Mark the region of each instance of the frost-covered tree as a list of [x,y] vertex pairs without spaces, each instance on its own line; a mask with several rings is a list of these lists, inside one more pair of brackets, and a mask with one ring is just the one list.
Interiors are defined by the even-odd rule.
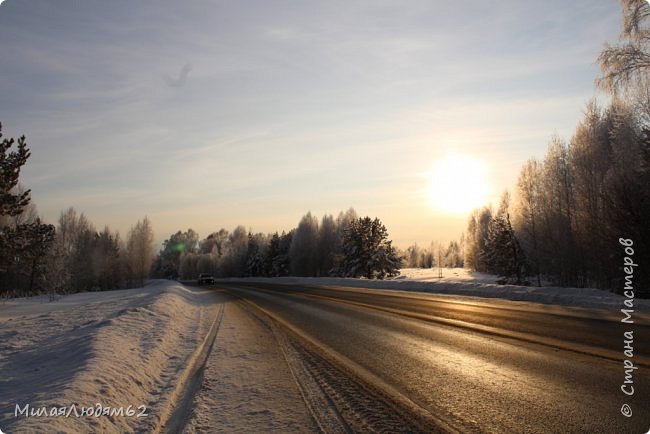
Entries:
[[36,289],[36,285],[43,282],[47,253],[54,240],[55,228],[51,225],[42,223],[36,214],[35,209],[30,203],[31,199],[30,191],[20,187],[19,182],[20,171],[30,157],[30,153],[23,135],[16,141],[12,138],[3,138],[0,123],[0,286],[0,290],[9,291],[11,286],[15,290],[31,293]]
[[16,289],[22,289],[23,292],[30,294],[34,293],[37,284],[44,284],[44,278],[47,270],[46,265],[47,253],[54,240],[55,234],[54,225],[42,224],[38,217],[34,222],[27,223],[16,226],[6,227],[3,231],[4,235],[11,239],[11,243],[13,251],[13,263],[5,272],[3,277],[13,276]]
[[[96,280],[97,274],[94,268],[99,262],[95,255],[97,233],[94,226],[83,213],[79,214],[71,207],[61,213],[59,219],[56,240],[56,250],[60,252],[63,268],[58,285],[66,292],[76,292],[88,290],[96,286]],[[52,264],[53,268],[58,265]]]
[[609,222],[606,218],[605,197],[603,190],[604,182],[612,163],[612,143],[610,135],[613,119],[609,110],[603,110],[593,102],[587,105],[583,118],[577,125],[568,147],[568,157],[572,175],[573,216],[571,230],[574,243],[575,271],[576,283],[580,286],[605,286],[613,267],[607,267],[607,259],[612,253],[613,246]]
[[292,274],[298,276],[315,276],[317,272],[316,250],[318,245],[318,220],[309,211],[301,220],[294,233],[289,253],[291,270]]
[[432,242],[430,247],[422,248],[416,243],[408,247],[404,253],[403,259],[405,267],[412,268],[432,268],[435,263],[434,247]]
[[542,252],[546,260],[546,268],[552,271],[557,283],[564,285],[570,285],[578,273],[577,269],[575,236],[572,228],[575,224],[574,172],[569,159],[569,150],[567,145],[561,138],[554,136],[550,143],[543,164],[544,193],[546,197],[542,223],[542,238],[544,242]]
[[218,262],[216,255],[209,253],[201,253],[203,254],[198,254],[196,262],[195,271],[195,275],[192,277],[198,277],[198,274],[208,274],[213,276],[218,274],[219,267]]
[[465,266],[475,271],[479,271],[483,272],[487,271],[487,267],[481,255],[485,248],[485,244],[488,236],[489,228],[493,213],[491,207],[486,206],[481,209],[474,210],[470,216],[468,223],[467,235],[465,239],[465,243],[464,262]]
[[[610,229],[609,239],[628,238],[634,240],[635,258],[639,264],[650,262],[650,193],[650,128],[636,126],[631,115],[620,110],[616,115],[616,120],[611,133],[613,149],[613,161],[604,183],[605,197],[605,213]],[[639,296],[650,297],[650,273],[642,272],[634,276],[640,290],[634,292]],[[612,259],[619,265],[607,267],[618,272],[619,280],[621,275],[620,265],[623,260],[623,254],[618,247]],[[613,281],[616,291],[621,292],[620,280]]]
[[[612,231],[637,240],[635,253],[640,260],[650,260],[650,231],[647,223],[649,218],[650,208],[648,186],[650,179],[650,153],[648,142],[650,130],[650,7],[646,0],[621,0],[623,16],[623,23],[619,44],[613,46],[607,45],[598,59],[602,75],[597,81],[597,85],[606,90],[614,97],[613,122],[609,130],[613,155],[613,163],[605,181],[605,210]],[[639,273],[638,280],[642,289],[636,293],[646,297],[650,297],[650,278],[648,273]],[[620,262],[620,252],[616,251],[612,256]],[[613,283],[616,289],[620,292],[619,285]],[[606,270],[611,270],[615,267],[609,266]]]
[[142,220],[137,222],[130,230],[127,239],[127,264],[131,285],[144,286],[144,281],[150,274],[153,261],[153,230],[149,219],[145,216]]
[[443,263],[445,267],[456,268],[460,268],[464,266],[463,253],[462,248],[460,242],[453,240],[455,241],[450,241],[448,246],[445,251],[444,256]]
[[404,265],[408,268],[420,268],[420,247],[415,243],[409,246],[404,253]]
[[267,252],[264,259],[264,265],[265,275],[270,277],[287,276],[290,272],[290,258],[289,253],[294,231],[287,233],[283,232],[280,236],[277,232],[272,235],[269,241]]
[[186,280],[195,279],[198,274],[197,269],[197,265],[200,255],[194,252],[186,251],[181,254],[180,258],[179,271],[179,278]]
[[514,228],[519,235],[522,247],[528,254],[529,271],[537,277],[537,284],[541,287],[541,275],[543,271],[543,259],[540,253],[541,240],[540,236],[542,217],[544,206],[544,194],[542,182],[543,173],[541,164],[536,159],[529,159],[521,169],[517,183]]
[[245,275],[248,250],[248,232],[245,227],[240,225],[235,228],[229,235],[226,244],[223,248],[223,255],[219,258],[218,267],[220,276],[225,276],[240,277]]
[[248,235],[248,244],[246,266],[245,275],[251,277],[264,276],[266,275],[265,266],[265,258],[267,254],[267,247],[269,242],[268,237],[261,233],[254,234],[250,233]]
[[523,264],[521,261],[523,257],[519,243],[512,228],[509,217],[510,199],[510,193],[506,190],[502,195],[499,208],[489,223],[487,238],[484,246],[480,254],[488,272],[494,273],[500,276],[504,277],[504,282],[514,277],[516,278],[516,283],[522,283]]
[[401,260],[388,237],[387,229],[378,218],[364,217],[350,222],[344,232],[343,239],[343,256],[342,261],[338,266],[338,274],[347,277],[365,277],[369,279],[391,277],[398,275],[401,264]]
[[[563,286],[592,286],[620,290],[620,275],[621,251],[616,242],[620,237],[638,240],[635,257],[650,259],[646,245],[650,245],[650,234],[647,223],[650,219],[650,152],[643,115],[636,105],[614,99],[609,106],[603,109],[592,103],[588,105],[584,115],[568,145],[556,136],[551,142],[544,162],[529,161],[521,170],[517,188],[517,197],[513,220],[516,233],[531,265],[531,272],[538,277],[538,284],[543,276]],[[638,277],[640,296],[648,284],[641,272]]]
[[322,217],[321,223],[318,229],[318,238],[316,254],[316,271],[318,276],[327,276],[334,265],[334,258],[337,249],[340,243],[338,232],[337,224],[332,215],[327,215],[327,214]]
[[163,245],[156,259],[155,270],[155,274],[160,277],[171,278],[175,278],[179,276],[181,256],[182,252],[196,252],[198,244],[198,235],[193,229],[189,229],[184,232],[179,230],[162,243]]
[[229,241],[229,232],[223,228],[218,231],[211,234],[199,243],[199,251],[202,253],[209,253],[214,254],[218,258],[224,255],[226,247]]
[[606,44],[605,48],[598,57],[598,62],[601,69],[602,75],[596,82],[598,86],[615,94],[632,89],[636,92],[643,91],[647,94],[647,87],[650,83],[649,79],[650,69],[650,7],[646,0],[621,0],[623,12],[623,23],[619,46]]
[[122,284],[122,263],[120,259],[120,238],[117,232],[113,233],[107,225],[101,232],[95,234],[91,257],[91,263],[94,281],[94,285],[102,290],[107,290],[120,288]]
[[489,233],[483,253],[485,262],[489,271],[503,277],[505,282],[509,281],[518,284],[523,284],[526,273],[525,264],[525,255],[521,247],[510,222],[509,213],[504,214],[500,213],[490,222]]
[[519,284],[523,283],[526,272],[526,266],[525,255],[521,247],[511,223],[509,214],[511,198],[509,192],[506,190],[501,197],[500,205],[495,215],[491,217],[487,229],[487,235],[479,254],[481,259],[481,263],[485,265],[485,271],[496,274],[503,277],[503,282],[510,281]]

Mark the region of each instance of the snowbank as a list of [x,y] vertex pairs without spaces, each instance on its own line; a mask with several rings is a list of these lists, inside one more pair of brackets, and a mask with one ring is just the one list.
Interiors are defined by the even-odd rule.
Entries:
[[[253,278],[237,279],[222,279],[222,281],[276,282],[284,284],[323,285],[390,290],[425,292],[443,295],[457,295],[533,302],[554,305],[615,310],[622,308],[625,297],[607,291],[590,288],[572,288],[548,286],[539,287],[496,284],[497,276],[458,268],[442,269],[443,277],[438,278],[439,269],[407,269],[401,269],[401,274],[394,278],[383,280],[374,280],[347,278],[321,277],[316,278],[304,277]],[[634,308],[650,312],[650,300],[634,299]]]
[[[169,281],[155,281],[140,289],[67,295],[58,301],[50,302],[44,297],[10,300],[0,304],[0,427],[4,432],[132,432],[137,428],[156,426],[168,403],[164,398],[173,391],[181,371],[204,335],[214,314],[216,294],[212,291],[194,291]],[[99,417],[87,416],[92,406],[94,415],[100,403],[102,412],[114,412],[112,416]],[[46,411],[48,416],[26,416],[33,411],[42,411]]]

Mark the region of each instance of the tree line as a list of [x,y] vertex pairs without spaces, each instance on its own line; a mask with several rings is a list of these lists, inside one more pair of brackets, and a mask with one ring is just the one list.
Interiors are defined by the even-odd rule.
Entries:
[[105,290],[142,286],[149,274],[153,257],[153,233],[150,221],[146,217],[134,225],[123,242],[118,233],[106,227],[99,232],[83,213],[78,214],[73,207],[62,212],[56,226],[42,222],[31,199],[31,192],[20,185],[18,175],[30,156],[24,135],[17,140],[3,137],[0,123],[0,220],[0,296],[32,295],[39,292],[64,293],[92,290]]
[[435,267],[454,268],[464,268],[464,255],[465,235],[461,234],[459,241],[453,240],[448,243],[445,248],[442,243],[437,243],[431,242],[428,247],[420,247],[416,242],[408,247],[401,253],[404,267],[411,268],[431,268]]
[[141,287],[148,276],[193,279],[201,272],[220,277],[264,276],[329,276],[383,278],[397,275],[401,266],[401,257],[388,238],[388,231],[378,218],[358,217],[353,208],[340,213],[336,219],[331,215],[324,215],[320,221],[309,212],[300,221],[297,227],[287,232],[269,234],[253,233],[240,225],[231,232],[221,229],[200,240],[198,234],[191,229],[173,234],[164,243],[159,253],[154,256],[152,224],[146,216],[132,226],[125,240],[107,226],[98,231],[86,216],[71,207],[61,213],[56,226],[42,222],[31,199],[31,193],[19,183],[20,170],[31,156],[24,137],[3,139],[0,123],[0,247],[0,296],[18,296],[35,294],[40,292],[61,293]]
[[387,229],[378,218],[358,217],[353,208],[339,213],[337,219],[328,213],[319,220],[309,212],[301,218],[297,227],[287,232],[267,234],[248,231],[241,225],[230,231],[222,228],[201,240],[195,230],[179,231],[167,238],[154,263],[153,274],[158,277],[192,279],[203,273],[219,277],[229,277],[328,276],[377,278],[381,279],[399,274],[401,258],[389,239]]
[[[488,206],[474,211],[469,219],[466,240],[465,260],[468,267],[478,270],[498,273],[508,281],[523,283],[529,278],[539,285],[544,278],[562,286],[607,288],[619,292],[623,291],[623,252],[618,241],[620,237],[634,241],[634,258],[638,263],[650,264],[650,131],[650,95],[647,78],[650,65],[650,12],[645,1],[623,0],[624,27],[621,46],[607,46],[599,58],[602,75],[596,82],[599,87],[610,92],[611,101],[603,107],[595,102],[588,103],[582,118],[568,142],[557,136],[552,138],[543,161],[532,157],[520,168],[513,201],[506,192],[497,211]],[[635,276],[638,297],[650,296],[650,274],[640,268]]]

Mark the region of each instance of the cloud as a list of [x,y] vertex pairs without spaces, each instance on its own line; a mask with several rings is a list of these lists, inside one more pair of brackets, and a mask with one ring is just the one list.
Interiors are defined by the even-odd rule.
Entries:
[[192,68],[190,64],[185,64],[180,71],[177,78],[173,78],[167,75],[164,78],[167,85],[171,87],[178,88],[183,86],[187,80],[188,75]]

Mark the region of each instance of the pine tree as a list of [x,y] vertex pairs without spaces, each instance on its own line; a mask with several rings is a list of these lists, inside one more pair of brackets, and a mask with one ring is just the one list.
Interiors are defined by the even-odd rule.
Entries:
[[113,234],[107,226],[103,231],[94,235],[91,260],[94,284],[102,290],[116,289],[120,287],[122,274],[120,260],[119,236],[117,233]]
[[262,254],[260,242],[261,234],[257,236],[253,236],[253,234],[249,232],[248,237],[248,247],[245,273],[247,277],[256,277],[264,275],[264,259]]
[[507,281],[512,281],[517,284],[522,284],[525,271],[525,256],[510,222],[509,213],[504,214],[499,214],[491,221],[488,234],[487,240],[482,254],[489,271],[503,277]]
[[25,270],[28,274],[29,278],[28,291],[30,294],[34,291],[37,280],[43,280],[47,269],[46,265],[47,251],[53,243],[55,238],[55,229],[53,225],[49,224],[42,224],[39,218],[34,222],[18,226],[16,231],[23,235],[26,243],[20,251],[20,259],[26,262]]
[[39,218],[21,224],[18,219],[12,223],[8,221],[6,217],[17,217],[24,213],[31,201],[30,190],[17,191],[18,182],[21,168],[25,165],[30,155],[24,135],[17,140],[16,150],[11,151],[15,142],[13,138],[2,138],[1,123],[0,125],[0,190],[0,245],[0,285],[6,288],[9,284],[6,280],[9,270],[14,276],[21,275],[27,277],[26,285],[22,285],[30,294],[34,290],[37,282],[44,274],[46,252],[53,243],[55,231],[52,225],[42,224]]
[[18,180],[21,168],[24,165],[31,154],[28,149],[25,140],[25,136],[21,136],[17,142],[17,148],[14,152],[9,152],[15,142],[13,138],[2,138],[2,124],[0,123],[0,156],[0,216],[15,216],[21,214],[23,210],[30,202],[30,189],[20,193],[15,193],[14,189],[18,184]]
[[279,239],[277,254],[272,258],[273,276],[288,276],[291,268],[289,252],[295,230],[285,233],[283,232]]
[[363,276],[369,279],[391,277],[398,275],[401,261],[392,245],[385,227],[377,217],[373,221],[369,217],[364,217],[350,222],[343,235],[343,253],[337,274],[347,277],[358,277]]
[[21,168],[26,162],[30,155],[24,136],[19,137],[16,151],[9,152],[15,143],[13,138],[3,138],[0,124],[0,168],[0,221],[3,225],[0,229],[0,272],[6,272],[15,261],[20,245],[25,242],[21,239],[23,235],[17,229],[6,224],[6,217],[19,215],[30,202],[30,190],[15,194],[14,190],[18,183]]
[[270,277],[288,276],[290,270],[289,253],[293,232],[287,234],[283,232],[280,236],[276,231],[269,240],[266,255],[263,255],[263,262],[262,267],[263,271],[263,275]]

